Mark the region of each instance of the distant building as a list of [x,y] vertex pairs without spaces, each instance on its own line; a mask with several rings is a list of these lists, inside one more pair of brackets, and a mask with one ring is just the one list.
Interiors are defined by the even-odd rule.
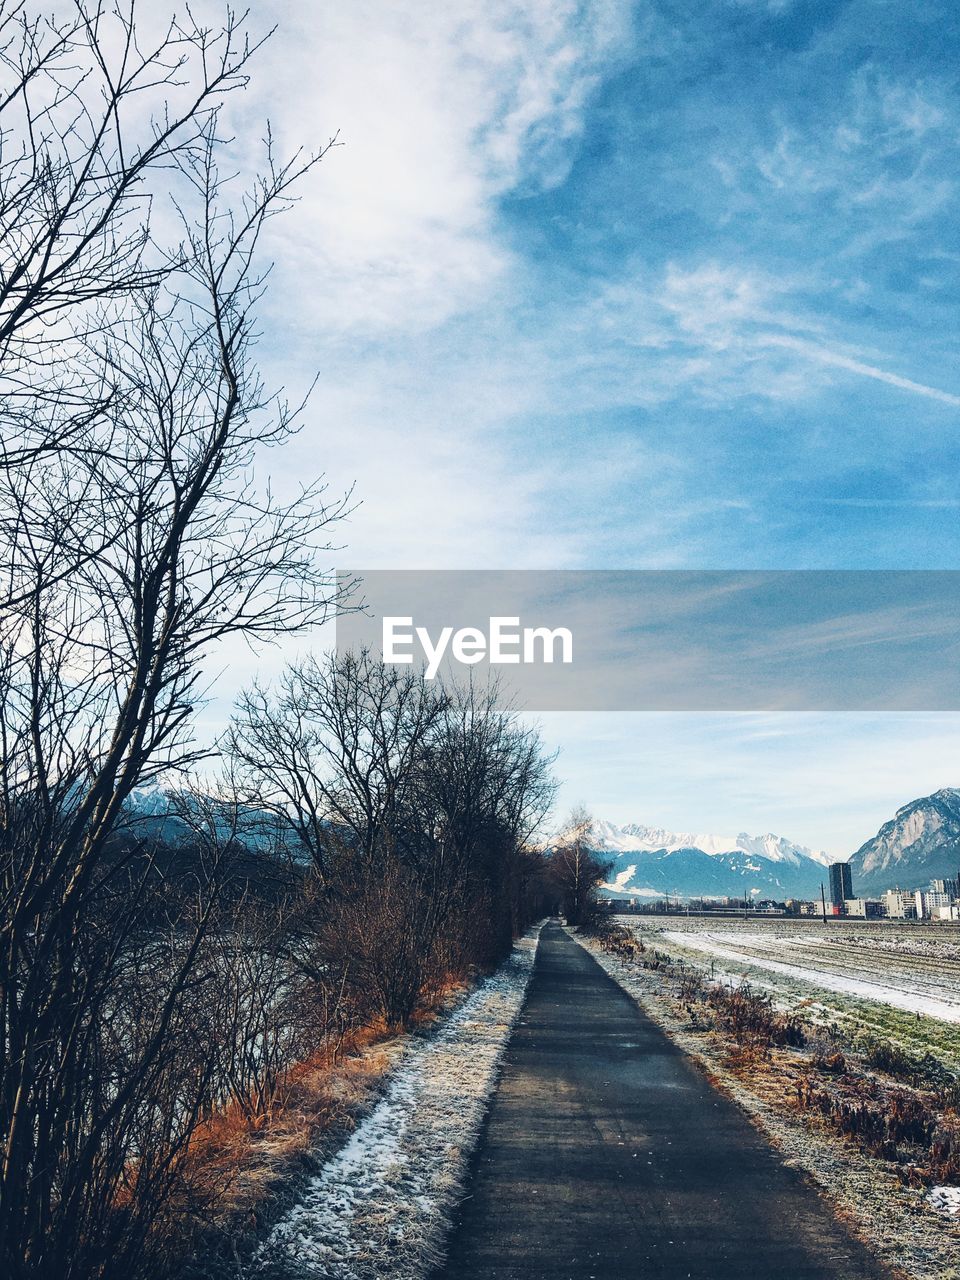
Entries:
[[901,919],[916,918],[916,902],[914,894],[898,889],[888,890],[882,895],[887,917]]
[[930,889],[930,891],[915,890],[914,898],[917,917],[922,919],[939,918],[938,913],[941,908],[949,908],[953,902],[953,895],[947,892]]
[[844,900],[845,914],[852,917],[871,918],[880,918],[883,914],[883,903],[879,900],[856,898]]
[[830,897],[833,905],[841,908],[846,900],[853,898],[852,881],[852,875],[849,863],[845,862],[836,862],[829,865]]

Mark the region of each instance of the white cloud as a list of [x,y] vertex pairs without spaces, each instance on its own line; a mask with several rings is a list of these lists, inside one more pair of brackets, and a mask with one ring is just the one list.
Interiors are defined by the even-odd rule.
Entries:
[[300,281],[308,324],[365,333],[423,330],[484,302],[510,272],[511,256],[496,234],[496,200],[506,191],[541,187],[559,181],[567,171],[582,124],[584,108],[600,69],[628,39],[629,7],[623,0],[474,0],[454,6],[431,0],[355,0],[351,4],[292,8],[283,15],[254,81],[261,93],[243,108],[248,122],[269,110],[282,148],[320,144],[337,131],[344,146],[333,152],[309,184],[303,204],[279,226],[281,268]]
[[[451,6],[439,0],[355,0],[343,5],[306,6],[289,2],[261,7],[253,19],[260,30],[277,20],[278,28],[252,66],[250,91],[229,99],[225,125],[235,137],[238,168],[249,173],[259,164],[255,141],[269,116],[279,154],[322,145],[338,130],[342,143],[304,183],[301,203],[270,225],[266,253],[277,260],[264,311],[263,361],[268,379],[298,388],[316,367],[321,375],[300,437],[263,462],[281,492],[323,469],[335,492],[354,480],[360,506],[339,533],[349,546],[339,560],[366,565],[562,564],[576,559],[575,540],[530,513],[542,512],[549,475],[533,466],[519,474],[489,436],[519,414],[548,405],[547,355],[513,341],[512,304],[523,295],[524,267],[500,234],[498,202],[508,191],[523,194],[561,181],[577,153],[588,97],[600,76],[628,52],[632,18],[629,0],[468,0]],[[221,0],[205,0],[212,21]]]
[[742,183],[753,167],[767,183],[793,200],[816,196],[830,198],[837,208],[871,221],[851,237],[848,252],[856,253],[902,234],[905,229],[943,209],[957,191],[951,160],[955,148],[956,122],[953,87],[946,80],[899,81],[869,66],[858,70],[838,89],[836,114],[832,120],[819,117],[809,128],[782,126],[775,142],[738,163],[725,156],[713,162],[731,187]]
[[954,407],[960,406],[960,395],[886,370],[877,361],[883,357],[840,342],[832,333],[829,317],[819,313],[816,298],[830,289],[814,274],[777,277],[746,265],[709,261],[687,266],[670,262],[658,278],[641,264],[614,285],[604,286],[588,309],[598,317],[593,333],[610,341],[621,339],[648,356],[634,365],[643,388],[630,389],[637,403],[655,404],[681,391],[694,393],[711,402],[722,403],[742,396],[799,402],[821,392],[833,382],[829,369],[886,384],[900,391]]

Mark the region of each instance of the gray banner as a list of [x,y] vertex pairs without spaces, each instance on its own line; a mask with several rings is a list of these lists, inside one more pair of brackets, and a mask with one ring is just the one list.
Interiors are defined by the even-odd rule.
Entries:
[[532,711],[571,710],[960,710],[960,571],[344,571],[342,582],[358,581],[353,610],[342,611],[335,626],[338,651],[365,648],[391,662],[424,669],[430,678],[451,681],[498,676],[522,708]]

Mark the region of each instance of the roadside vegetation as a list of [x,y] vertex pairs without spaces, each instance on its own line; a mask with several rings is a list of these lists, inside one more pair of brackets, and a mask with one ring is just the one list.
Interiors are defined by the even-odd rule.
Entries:
[[550,858],[550,877],[555,890],[558,906],[568,924],[590,928],[602,920],[603,910],[597,897],[597,890],[609,871],[609,864],[598,858],[589,843],[593,818],[581,805],[573,810],[556,839]]
[[536,927],[516,945],[509,959],[472,991],[430,1037],[409,1037],[379,1101],[358,1125],[347,1143],[307,1180],[252,1259],[248,1272],[270,1276],[335,1276],[344,1280],[420,1280],[433,1273],[444,1253],[453,1215],[466,1187],[470,1164],[500,1064],[532,974],[539,931]]
[[960,1046],[960,941],[955,928],[948,923],[879,921],[859,926],[847,919],[825,924],[804,918],[790,922],[778,919],[747,921],[731,918],[718,921],[688,917],[673,924],[660,920],[644,931],[657,934],[664,949],[700,964],[705,954],[708,962],[730,972],[747,974],[757,987],[765,985],[785,1000],[796,999],[803,993],[822,1001],[825,1007],[841,1012],[848,1002],[860,1013],[865,1005],[883,1006],[915,1019],[956,1028]]
[[[948,1007],[959,989],[956,969],[960,955],[960,941],[954,929],[888,923],[863,932],[847,925],[841,934],[816,922],[787,925],[782,923],[700,922],[691,918],[678,927],[676,921],[648,922],[641,927],[644,940],[677,962],[736,983],[743,980],[756,990],[770,994],[779,1010],[797,1010],[808,1020],[839,1031],[858,1042],[872,1040],[887,1041],[916,1056],[932,1055],[960,1076],[960,1024],[929,1014],[925,998],[931,995]],[[771,952],[787,963],[796,957],[805,973],[773,971],[763,963]],[[881,999],[888,985],[905,997],[916,996],[914,1009],[904,1009]],[[835,977],[841,972],[850,981],[846,990],[837,990],[818,983],[820,969]],[[877,991],[874,999],[859,993],[858,980],[867,979]],[[718,951],[704,947],[704,935],[718,943]]]

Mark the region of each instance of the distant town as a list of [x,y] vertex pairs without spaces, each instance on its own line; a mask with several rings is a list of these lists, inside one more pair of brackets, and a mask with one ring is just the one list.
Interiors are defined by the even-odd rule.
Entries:
[[956,878],[934,878],[925,889],[904,890],[897,887],[886,890],[880,897],[855,897],[851,865],[847,862],[835,862],[828,866],[829,881],[821,886],[820,901],[789,898],[783,900],[763,899],[747,894],[740,896],[698,896],[668,895],[655,899],[634,896],[610,899],[611,910],[627,914],[702,913],[829,918],[919,920],[960,923],[960,868]]

